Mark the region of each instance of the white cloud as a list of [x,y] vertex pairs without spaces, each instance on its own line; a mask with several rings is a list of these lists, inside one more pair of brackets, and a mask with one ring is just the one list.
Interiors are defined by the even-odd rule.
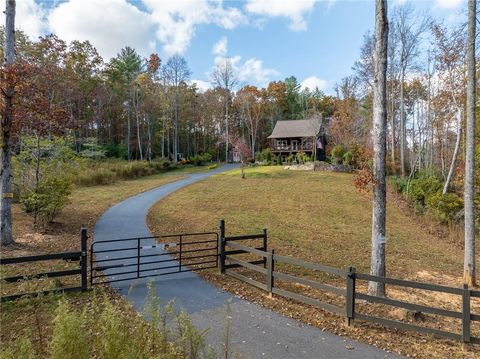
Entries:
[[191,85],[196,84],[196,87],[200,90],[198,91],[202,93],[205,92],[207,90],[212,88],[212,84],[209,82],[201,80],[191,80],[190,83]]
[[328,81],[324,80],[321,79],[316,76],[310,76],[305,79],[301,82],[301,86],[302,90],[304,90],[308,88],[309,90],[313,91],[318,88],[320,90],[325,90],[328,86]]
[[263,61],[254,58],[250,58],[243,63],[239,69],[238,73],[238,77],[241,81],[252,82],[264,86],[272,77],[280,75],[278,71],[274,69],[264,68],[263,65]]
[[447,10],[450,10],[455,9],[462,5],[464,2],[464,0],[435,0],[435,5],[439,8]]
[[224,35],[218,42],[214,44],[212,51],[213,54],[219,56],[226,56],[227,52],[227,48],[228,42],[227,38]]
[[238,26],[247,22],[246,18],[240,10],[234,7],[224,7],[222,1],[199,0],[195,1],[178,0],[174,1],[168,0],[142,0],[157,26],[156,36],[164,45],[165,52],[169,55],[185,53],[199,25],[213,24],[226,29],[233,29]]
[[290,29],[296,31],[306,30],[307,26],[307,22],[305,18],[313,9],[317,1],[314,0],[249,0],[245,7],[246,11],[252,14],[270,17],[284,17],[290,19]]
[[78,40],[89,40],[97,49],[104,58],[114,57],[122,47],[129,46],[135,48],[139,53],[145,56],[155,51],[155,45],[154,24],[149,14],[143,12],[125,0],[69,0],[52,9],[48,17],[50,29],[61,38],[67,41]]
[[[34,0],[22,0],[16,2],[16,9],[15,26],[19,29],[26,33],[31,39],[36,39],[40,36],[45,34],[47,27],[45,17],[47,13],[45,9],[41,5],[37,4]],[[5,8],[5,0],[0,1],[2,12]],[[4,22],[2,20],[2,25]]]

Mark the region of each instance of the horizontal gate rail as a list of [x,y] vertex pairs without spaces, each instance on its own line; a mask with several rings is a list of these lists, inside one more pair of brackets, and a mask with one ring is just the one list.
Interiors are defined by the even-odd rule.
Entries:
[[78,291],[83,291],[87,290],[87,230],[82,228],[80,236],[80,251],[65,252],[57,253],[51,253],[38,255],[4,258],[0,258],[0,266],[58,260],[62,260],[68,262],[73,262],[78,261],[79,265],[77,268],[43,272],[23,275],[17,275],[1,278],[0,281],[10,283],[16,283],[22,281],[27,281],[46,278],[58,278],[80,275],[80,285],[46,290],[41,290],[37,292],[23,293],[16,293],[0,297],[0,302],[12,301],[24,297],[29,297],[54,293],[60,293]]
[[[91,285],[103,284],[178,273],[197,271],[216,267],[218,254],[218,232],[193,232],[191,233],[171,234],[159,236],[141,237],[135,237],[94,242],[91,246],[91,272],[90,281]],[[108,249],[104,244],[112,244],[125,245],[125,248],[114,248]],[[189,239],[193,237],[200,237],[197,241]],[[105,256],[118,252],[117,256]],[[207,237],[214,237],[214,239],[204,239]],[[159,244],[158,240],[165,240]],[[148,241],[146,244],[141,241]],[[100,277],[104,280],[99,281]]]

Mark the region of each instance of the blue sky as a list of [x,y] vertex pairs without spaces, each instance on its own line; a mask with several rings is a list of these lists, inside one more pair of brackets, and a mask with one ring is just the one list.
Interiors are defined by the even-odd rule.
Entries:
[[[263,86],[270,81],[277,80],[293,75],[305,86],[317,86],[327,93],[333,93],[334,84],[351,72],[351,67],[358,57],[364,34],[368,31],[373,31],[374,17],[374,2],[366,0],[328,0],[324,1],[304,0],[247,0],[243,1],[173,0],[17,0],[17,25],[33,38],[51,32],[68,41],[75,39],[91,41],[105,59],[115,55],[125,45],[133,46],[144,56],[156,51],[164,61],[173,54],[181,54],[186,58],[192,71],[192,79],[202,88],[209,87],[209,75],[216,61],[225,56],[231,58],[241,82]],[[418,12],[428,10],[433,17],[450,25],[464,19],[465,0],[425,0],[413,2]],[[401,6],[406,0],[389,1],[389,11],[395,6]]]

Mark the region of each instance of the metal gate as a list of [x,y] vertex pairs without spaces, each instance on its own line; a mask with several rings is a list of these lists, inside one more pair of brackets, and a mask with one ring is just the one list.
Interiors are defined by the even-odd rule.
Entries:
[[100,241],[95,242],[91,244],[90,269],[90,285],[118,282],[129,282],[136,279],[167,275],[178,273],[196,271],[218,267],[218,232],[203,232],[201,233],[187,233],[147,237],[128,238]]

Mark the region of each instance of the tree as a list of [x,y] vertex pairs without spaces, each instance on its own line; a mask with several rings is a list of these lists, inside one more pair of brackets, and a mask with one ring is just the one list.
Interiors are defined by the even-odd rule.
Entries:
[[470,286],[474,286],[476,282],[475,238],[475,205],[474,201],[475,197],[475,125],[476,87],[475,41],[476,35],[476,0],[469,0],[468,5],[468,24],[467,47],[466,59],[467,67],[467,97],[466,120],[466,145],[464,191],[465,225],[464,273],[464,282]]
[[406,177],[406,150],[407,146],[406,135],[406,118],[404,93],[405,79],[407,72],[414,64],[414,60],[418,55],[419,44],[421,35],[427,30],[431,22],[428,16],[423,16],[422,18],[414,17],[414,6],[410,3],[401,7],[397,7],[394,16],[395,31],[399,38],[400,48],[400,158],[401,176]]
[[179,125],[179,88],[182,82],[186,82],[190,77],[191,73],[188,67],[187,62],[183,56],[176,55],[169,58],[164,69],[164,73],[165,77],[171,86],[173,87],[174,93],[173,101],[174,105],[174,119],[173,148],[173,159],[175,163],[178,161],[178,145],[179,141],[178,137]]
[[[387,124],[386,109],[386,82],[387,60],[388,32],[387,7],[386,0],[376,0],[375,31],[375,53],[373,97],[373,144],[374,150],[373,173],[374,180],[373,199],[372,228],[371,274],[377,276],[385,276],[385,252],[386,230],[386,128]],[[369,291],[372,295],[381,296],[385,295],[385,283],[371,281],[369,284]]]
[[2,245],[6,245],[13,244],[11,207],[12,197],[11,150],[12,152],[11,134],[13,123],[13,101],[14,93],[13,78],[13,69],[15,58],[15,51],[14,47],[15,43],[15,0],[7,0],[5,14],[6,18],[5,33],[5,58],[4,63],[5,71],[2,71],[2,81],[7,85],[2,90],[4,98],[4,107],[1,122],[1,136],[0,140],[1,150],[1,169],[0,212],[0,241]]
[[225,93],[224,97],[225,119],[225,159],[228,163],[228,148],[229,142],[228,140],[229,136],[228,132],[229,128],[228,124],[229,122],[229,109],[231,92],[238,84],[238,79],[236,75],[231,60],[226,57],[223,61],[217,64],[215,69],[212,74],[212,82],[215,86],[223,89]]
[[451,161],[442,192],[443,195],[447,193],[455,171],[457,158],[460,151],[460,147],[462,130],[462,120],[463,104],[465,100],[465,81],[464,64],[466,44],[463,28],[461,27],[450,32],[444,27],[435,23],[432,28],[437,47],[436,56],[436,65],[439,72],[438,75],[439,80],[444,84],[446,96],[446,101],[444,101],[444,111],[448,113],[449,121],[454,118],[454,126],[456,129],[456,139]]
[[254,86],[244,86],[237,94],[236,99],[240,114],[241,117],[248,131],[251,145],[251,155],[253,159],[255,156],[255,150],[257,137],[260,124],[263,118],[264,110],[264,105],[261,92]]

